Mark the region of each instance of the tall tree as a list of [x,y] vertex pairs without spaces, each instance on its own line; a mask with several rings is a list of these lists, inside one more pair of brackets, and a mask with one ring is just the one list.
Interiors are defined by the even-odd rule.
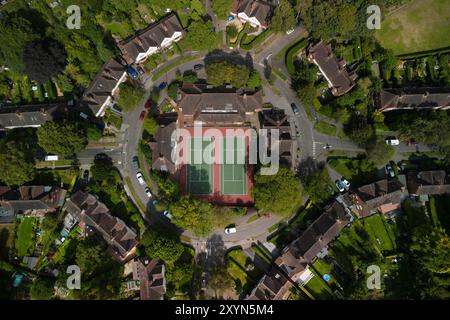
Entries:
[[71,155],[80,151],[86,147],[88,141],[87,140],[86,132],[79,124],[71,122],[58,122],[50,121],[47,122],[37,130],[38,142],[39,144],[45,151],[63,156]]
[[26,44],[24,48],[23,57],[25,67],[25,71],[31,79],[39,82],[40,83],[44,83],[63,71],[66,64],[66,53],[63,47],[57,41],[40,40],[42,41],[33,41]]
[[141,239],[141,243],[145,248],[146,253],[149,257],[161,259],[166,263],[172,264],[180,258],[184,251],[184,247],[181,243],[177,236],[169,233],[165,231],[160,228],[152,228],[146,230]]
[[209,20],[205,22],[201,19],[200,20],[191,22],[187,30],[187,35],[185,39],[185,43],[190,49],[195,50],[212,50],[216,47],[218,39],[218,35],[215,31],[212,22]]
[[275,214],[282,216],[288,216],[294,214],[301,204],[301,192],[299,180],[297,179],[292,171],[285,167],[280,167],[277,173],[273,175],[262,175],[260,171],[256,174],[253,189],[253,193],[255,201],[255,205],[257,208],[266,212],[272,212]]
[[287,31],[295,27],[296,22],[294,9],[291,4],[288,0],[280,0],[279,4],[276,8],[274,12],[274,16],[272,17],[270,25],[273,30],[283,32]]
[[191,230],[195,235],[202,236],[206,236],[211,230],[212,226],[213,206],[207,202],[199,199],[189,194],[183,196],[176,202],[172,204],[170,208],[173,216],[173,223],[177,225],[178,227]]
[[239,88],[247,84],[249,80],[250,72],[247,66],[242,64],[236,64],[226,61],[217,62],[206,65],[206,71],[207,79],[208,83],[214,86],[220,86],[228,84],[232,85],[234,87]]
[[33,179],[35,173],[34,164],[34,160],[27,152],[23,151],[17,143],[13,141],[0,143],[0,181],[1,181],[10,186],[22,185],[24,183]]

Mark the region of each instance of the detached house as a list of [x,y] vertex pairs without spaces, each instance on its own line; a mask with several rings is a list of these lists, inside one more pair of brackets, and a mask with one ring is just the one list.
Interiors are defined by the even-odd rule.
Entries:
[[166,292],[165,267],[162,261],[155,259],[141,258],[129,261],[125,266],[126,271],[128,269],[132,274],[132,281],[128,281],[126,291],[132,291],[139,290],[140,294],[140,300],[163,300]]
[[437,195],[446,193],[450,193],[450,175],[443,170],[436,170],[434,171],[409,172],[407,175],[407,184],[408,190],[410,195],[420,196],[425,195]]
[[22,186],[16,189],[11,189],[8,187],[0,187],[0,223],[9,223],[13,221],[15,216],[18,215],[26,217],[42,217],[47,214],[54,212],[64,204],[66,190],[57,187],[45,186]]
[[359,218],[364,218],[378,212],[385,214],[389,214],[395,211],[400,210],[402,201],[408,196],[408,191],[405,186],[406,186],[405,175],[399,175],[398,178],[390,179],[391,180],[385,179],[360,187],[356,191],[349,194],[349,197],[352,204],[352,208]]
[[184,37],[185,33],[181,24],[176,15],[172,13],[155,23],[150,25],[146,28],[137,32],[138,33],[118,43],[117,45],[122,54],[123,59],[130,65],[134,63],[139,64],[144,63],[147,57],[155,53],[162,48],[167,48]]
[[65,209],[72,217],[78,221],[81,230],[86,237],[95,233],[100,235],[109,245],[109,252],[114,258],[120,262],[124,262],[130,259],[135,255],[138,242],[136,232],[130,228],[119,218],[112,216],[108,208],[102,203],[98,201],[96,197],[90,194],[79,191],[71,196],[70,200],[68,200]]
[[445,110],[450,108],[450,88],[401,88],[397,89],[382,89],[378,98],[377,104],[380,111],[385,112],[394,110],[411,109],[441,109]]
[[309,226],[298,239],[293,242],[283,250],[281,255],[275,260],[275,264],[268,275],[265,275],[258,285],[252,292],[248,299],[283,299],[289,294],[289,290],[295,285],[305,285],[314,275],[309,269],[309,264],[313,263],[316,257],[326,256],[328,244],[335,239],[343,228],[351,222],[353,218],[348,209],[340,203],[336,201],[326,207],[324,213]]
[[95,117],[102,117],[106,111],[107,107],[111,105],[118,90],[120,84],[126,80],[126,71],[123,65],[113,59],[112,59],[105,64],[86,90],[83,95],[83,101],[90,109]]
[[341,96],[350,91],[355,86],[357,77],[356,73],[349,73],[346,68],[346,63],[343,59],[339,60],[333,53],[330,44],[326,44],[321,41],[316,44],[309,47],[308,52],[308,58],[310,62],[317,65],[321,73],[325,78],[331,91],[334,96]]
[[252,27],[257,27],[265,29],[268,27],[272,13],[273,7],[268,3],[263,1],[257,0],[234,0],[232,6],[231,15],[238,17],[243,23],[249,22]]

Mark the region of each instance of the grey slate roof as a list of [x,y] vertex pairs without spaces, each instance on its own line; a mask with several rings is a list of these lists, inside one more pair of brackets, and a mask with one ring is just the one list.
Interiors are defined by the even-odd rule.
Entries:
[[267,27],[270,20],[271,15],[272,11],[272,6],[268,3],[263,1],[257,0],[234,0],[232,7],[232,13],[234,14],[245,13],[249,17],[255,17],[259,22],[262,26]]
[[408,190],[410,194],[419,195],[435,195],[439,194],[450,193],[450,175],[443,170],[436,170],[432,171],[409,172],[407,176],[407,184]]
[[102,68],[102,69],[96,76],[89,86],[84,92],[83,97],[83,102],[86,103],[91,110],[95,116],[100,110],[102,106],[111,95],[112,97],[112,92],[118,83],[121,78],[126,72],[124,67],[118,62],[114,59],[110,59]]
[[403,109],[445,109],[450,108],[450,88],[446,87],[444,88],[408,88],[390,89],[386,88],[381,90],[379,102],[379,110],[383,111],[387,111]]
[[173,122],[166,126],[160,126],[157,131],[153,140],[150,144],[153,152],[153,160],[152,169],[162,171],[169,171],[170,173],[174,173],[176,169],[175,164],[172,160],[172,151],[176,144],[176,141],[172,139],[172,134],[177,128],[176,124],[177,123]]
[[41,105],[30,105],[20,106],[16,105],[8,106],[0,106],[0,130],[15,128],[32,127],[38,127],[44,124],[45,122],[53,120],[62,120],[66,118],[67,114],[67,104],[43,104]]
[[310,61],[318,65],[328,82],[331,86],[333,95],[340,96],[350,91],[355,86],[356,74],[349,74],[345,67],[346,63],[342,60],[338,60],[331,50],[331,45],[327,45],[320,41],[317,44],[310,46],[308,52]]
[[139,31],[134,35],[118,43],[118,47],[122,53],[122,55],[125,60],[129,64],[135,63],[139,53],[145,52],[152,47],[160,47],[164,39],[172,37],[175,32],[183,32],[183,28],[176,15],[172,13],[160,20]]

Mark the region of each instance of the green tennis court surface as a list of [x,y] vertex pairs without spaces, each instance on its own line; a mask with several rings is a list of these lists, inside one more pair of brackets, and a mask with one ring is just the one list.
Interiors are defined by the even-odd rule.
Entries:
[[187,166],[187,192],[199,195],[207,195],[212,193],[213,189],[213,161],[214,153],[213,148],[209,159],[204,159],[203,156],[204,151],[212,142],[210,138],[191,138],[188,145],[189,160]]
[[221,193],[225,195],[243,195],[247,193],[246,188],[246,177],[245,154],[245,137],[236,137],[232,138],[224,138],[222,141],[222,148],[223,152],[221,154],[220,176],[221,184]]

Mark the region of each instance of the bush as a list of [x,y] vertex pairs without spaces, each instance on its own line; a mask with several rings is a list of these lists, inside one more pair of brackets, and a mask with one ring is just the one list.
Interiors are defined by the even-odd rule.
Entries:
[[148,117],[145,117],[143,127],[144,125],[144,130],[150,135],[152,136],[155,135],[158,129],[158,124],[154,118],[150,116],[146,116]]
[[127,112],[133,110],[142,100],[145,92],[142,88],[128,81],[123,83],[119,86],[119,96],[117,101],[119,106],[122,107],[123,111]]
[[295,63],[294,65],[295,58],[299,51],[307,46],[309,42],[308,39],[303,39],[289,49],[288,50],[286,54],[286,65],[289,73],[292,75],[296,72]]
[[242,43],[240,45],[241,48],[246,50],[250,50],[254,48],[257,45],[264,41],[269,35],[273,33],[273,32],[269,27],[259,35],[250,41],[251,42],[245,43],[243,40]]

